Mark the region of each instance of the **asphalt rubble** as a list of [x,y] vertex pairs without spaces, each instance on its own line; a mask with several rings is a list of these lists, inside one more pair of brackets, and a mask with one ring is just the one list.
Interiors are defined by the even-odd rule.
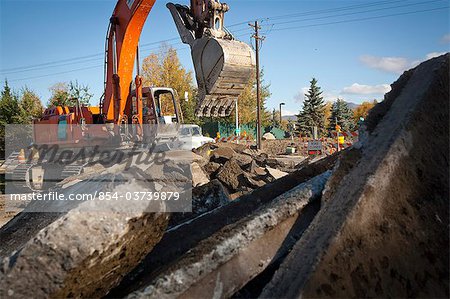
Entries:
[[[79,206],[57,216],[50,213],[21,213],[0,229],[0,298],[58,297],[163,298],[187,297],[242,298],[340,297],[420,297],[449,298],[449,215],[448,211],[449,189],[449,149],[448,145],[449,93],[449,53],[425,62],[403,74],[392,86],[392,90],[371,112],[360,132],[360,140],[352,147],[336,154],[295,162],[279,158],[282,148],[260,151],[243,144],[207,144],[193,151],[190,169],[192,185],[192,212],[178,213],[146,213],[144,209],[123,214],[118,211],[103,217],[82,213]],[[169,163],[160,169],[142,169],[134,172],[135,176],[154,177],[170,170],[170,176],[180,181],[186,181],[186,170]],[[61,188],[67,191],[71,188],[96,188],[95,173],[81,181]],[[113,186],[117,188],[126,187],[129,182]]]

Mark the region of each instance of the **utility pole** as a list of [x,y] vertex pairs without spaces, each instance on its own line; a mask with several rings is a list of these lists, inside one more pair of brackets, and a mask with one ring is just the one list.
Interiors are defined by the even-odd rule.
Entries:
[[260,92],[260,82],[259,61],[259,41],[265,40],[264,39],[264,37],[259,36],[259,29],[261,29],[258,24],[258,21],[255,21],[254,25],[250,24],[248,25],[254,28],[255,32],[253,36],[252,36],[255,40],[256,63],[256,78],[257,100],[257,147],[258,149],[262,149],[261,135],[261,113]]
[[[236,128],[235,133],[237,137],[240,137],[239,119],[238,104],[238,100],[236,100],[235,107],[235,126]],[[237,142],[239,145],[239,138],[237,138]]]
[[337,137],[337,149],[338,153],[340,151],[339,136],[340,130],[340,126],[338,125],[337,116],[335,119],[336,139]]

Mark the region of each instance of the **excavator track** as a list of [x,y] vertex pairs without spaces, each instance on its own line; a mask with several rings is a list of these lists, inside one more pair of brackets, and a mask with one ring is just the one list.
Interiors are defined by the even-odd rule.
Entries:
[[63,180],[72,176],[76,176],[82,174],[84,169],[84,166],[86,165],[69,165],[63,168],[61,175],[61,180]]
[[19,190],[29,190],[33,191],[34,189],[30,181],[30,171],[34,164],[18,164],[18,166],[14,168],[10,174],[11,180],[15,188]]

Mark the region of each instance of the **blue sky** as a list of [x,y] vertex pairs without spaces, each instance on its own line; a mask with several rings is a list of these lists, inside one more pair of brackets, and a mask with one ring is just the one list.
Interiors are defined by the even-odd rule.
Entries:
[[[258,18],[262,19],[262,32],[266,37],[261,50],[261,64],[264,69],[266,83],[270,83],[272,95],[267,104],[268,108],[276,108],[280,102],[286,102],[283,115],[296,113],[301,109],[303,94],[313,76],[317,78],[327,101],[338,97],[357,103],[375,98],[380,99],[403,71],[430,57],[450,51],[449,2],[442,0],[412,1],[324,1],[230,0],[226,1],[232,9],[226,14],[225,22],[239,39],[249,43],[251,31],[246,24],[229,26]],[[16,91],[25,86],[37,92],[45,104],[50,96],[48,88],[57,82],[75,80],[89,85],[94,96],[91,102],[95,105],[103,91],[103,48],[108,21],[115,5],[116,0],[88,1],[14,1],[0,0],[0,79],[6,78]],[[189,69],[193,69],[188,46],[180,43],[176,29],[164,1],[157,1],[149,16],[141,36],[141,58],[159,50],[160,41],[170,39],[169,43],[177,49],[183,65]],[[40,65],[24,71],[19,67]],[[188,0],[178,0],[183,4],[188,4]]]

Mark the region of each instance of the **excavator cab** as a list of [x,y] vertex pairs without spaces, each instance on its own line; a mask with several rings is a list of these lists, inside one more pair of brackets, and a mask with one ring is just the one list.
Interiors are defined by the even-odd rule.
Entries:
[[191,7],[170,3],[166,5],[171,13],[181,38],[182,42],[190,46],[198,87],[199,102],[196,111],[197,116],[207,116],[222,117],[230,115],[234,108],[236,100],[248,83],[254,72],[255,62],[254,52],[248,44],[234,39],[233,35],[224,28],[224,15],[229,9],[228,5],[217,0],[191,0]]
[[[141,100],[142,102],[142,124],[177,124],[181,123],[181,116],[179,108],[177,104],[177,100],[175,92],[172,88],[160,87],[143,87]],[[136,90],[132,90],[130,94],[133,110],[137,109],[136,97]]]

